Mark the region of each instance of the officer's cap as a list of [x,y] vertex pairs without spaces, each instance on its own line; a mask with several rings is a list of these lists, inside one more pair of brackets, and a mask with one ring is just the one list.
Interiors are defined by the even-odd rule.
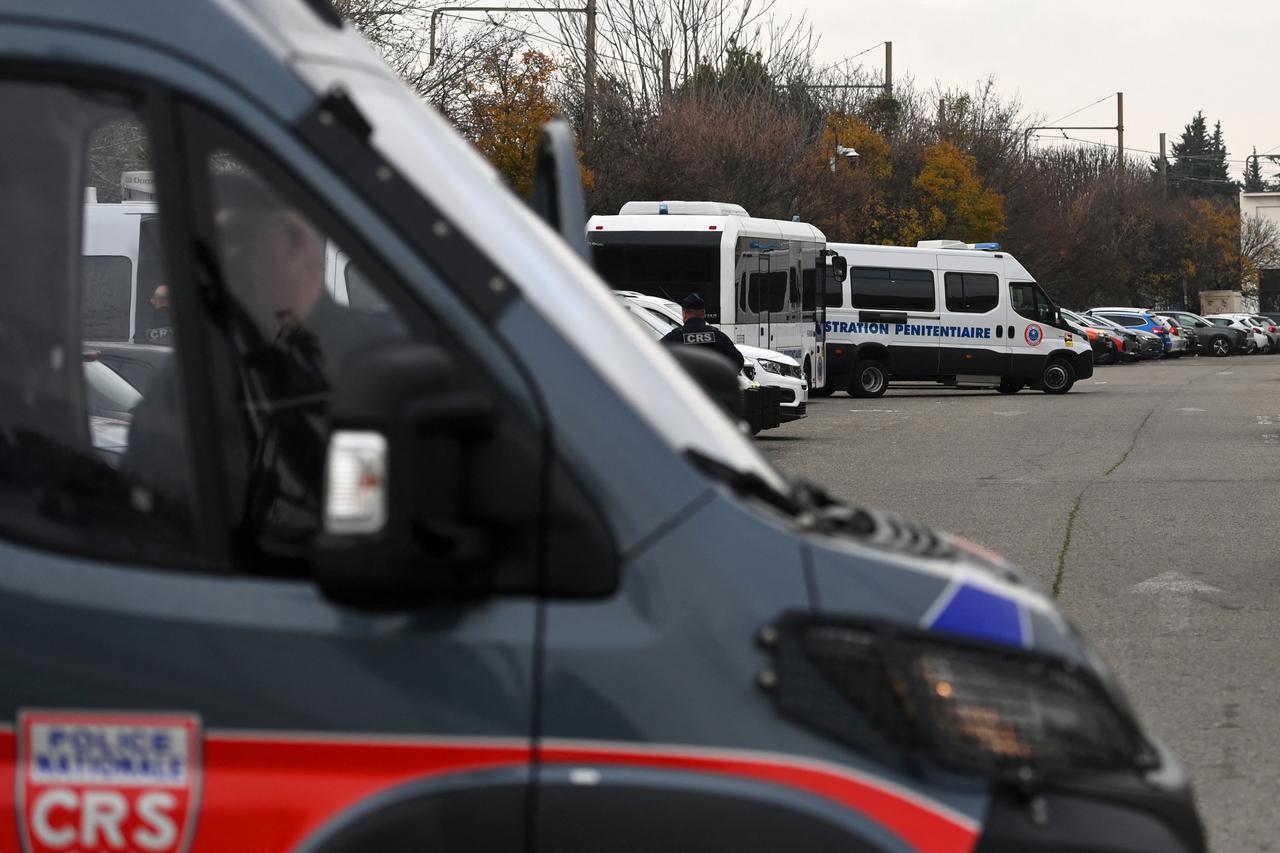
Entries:
[[681,304],[685,309],[694,310],[703,310],[705,307],[705,302],[702,296],[697,293],[692,293],[685,297]]

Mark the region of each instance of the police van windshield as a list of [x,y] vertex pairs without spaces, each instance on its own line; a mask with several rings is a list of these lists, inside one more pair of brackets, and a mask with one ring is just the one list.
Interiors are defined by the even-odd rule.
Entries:
[[714,322],[719,319],[720,234],[696,232],[596,232],[589,237],[596,270],[614,288],[660,297],[679,303],[690,294],[698,293],[705,300],[708,320]]
[[[751,473],[780,491],[788,488],[785,479],[672,359],[626,317],[596,275],[523,206],[495,177],[473,148],[391,74],[349,30],[321,35],[346,52],[370,57],[369,67],[354,68],[348,63],[299,70],[318,96],[338,84],[345,89],[373,128],[372,145],[420,191],[432,199],[466,199],[468,214],[456,222],[489,256],[502,262],[537,312],[561,332],[625,400],[677,451],[704,453],[734,470]],[[698,281],[715,281],[705,272]],[[698,253],[709,267],[708,253]],[[703,296],[715,299],[715,289]]]

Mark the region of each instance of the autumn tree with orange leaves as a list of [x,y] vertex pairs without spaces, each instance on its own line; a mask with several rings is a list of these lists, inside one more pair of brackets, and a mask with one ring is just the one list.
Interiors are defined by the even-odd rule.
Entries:
[[556,70],[556,63],[547,55],[539,51],[506,49],[493,52],[485,57],[476,76],[466,84],[468,107],[461,129],[502,175],[517,193],[526,198],[531,194],[535,158],[541,127],[561,111],[549,92],[549,85]]

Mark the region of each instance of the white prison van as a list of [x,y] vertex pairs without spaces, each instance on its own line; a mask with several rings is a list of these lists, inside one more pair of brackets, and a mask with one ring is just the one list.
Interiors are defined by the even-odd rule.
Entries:
[[916,247],[903,247],[834,243],[829,246],[847,261],[848,275],[842,283],[829,282],[825,297],[827,382],[819,394],[843,390],[856,397],[880,397],[892,381],[925,381],[993,386],[1003,393],[1014,393],[1027,386],[1050,393],[1066,393],[1076,381],[1093,375],[1093,359],[1089,344],[1072,333],[1052,300],[1013,256],[998,250],[998,245],[922,240]]
[[825,385],[823,280],[830,275],[824,234],[812,225],[800,222],[752,218],[740,205],[700,201],[634,201],[625,203],[618,214],[592,216],[586,227],[596,271],[616,290],[631,291],[680,303],[689,293],[698,293],[705,299],[708,320],[737,343],[782,352],[798,361],[811,387]]

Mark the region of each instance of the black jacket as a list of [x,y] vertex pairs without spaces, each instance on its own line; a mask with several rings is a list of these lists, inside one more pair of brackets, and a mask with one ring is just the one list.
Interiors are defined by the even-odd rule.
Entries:
[[662,343],[671,345],[680,344],[695,345],[711,347],[729,359],[736,371],[740,371],[744,364],[744,357],[730,339],[723,332],[707,323],[704,318],[692,318],[682,326],[674,329],[661,339]]

